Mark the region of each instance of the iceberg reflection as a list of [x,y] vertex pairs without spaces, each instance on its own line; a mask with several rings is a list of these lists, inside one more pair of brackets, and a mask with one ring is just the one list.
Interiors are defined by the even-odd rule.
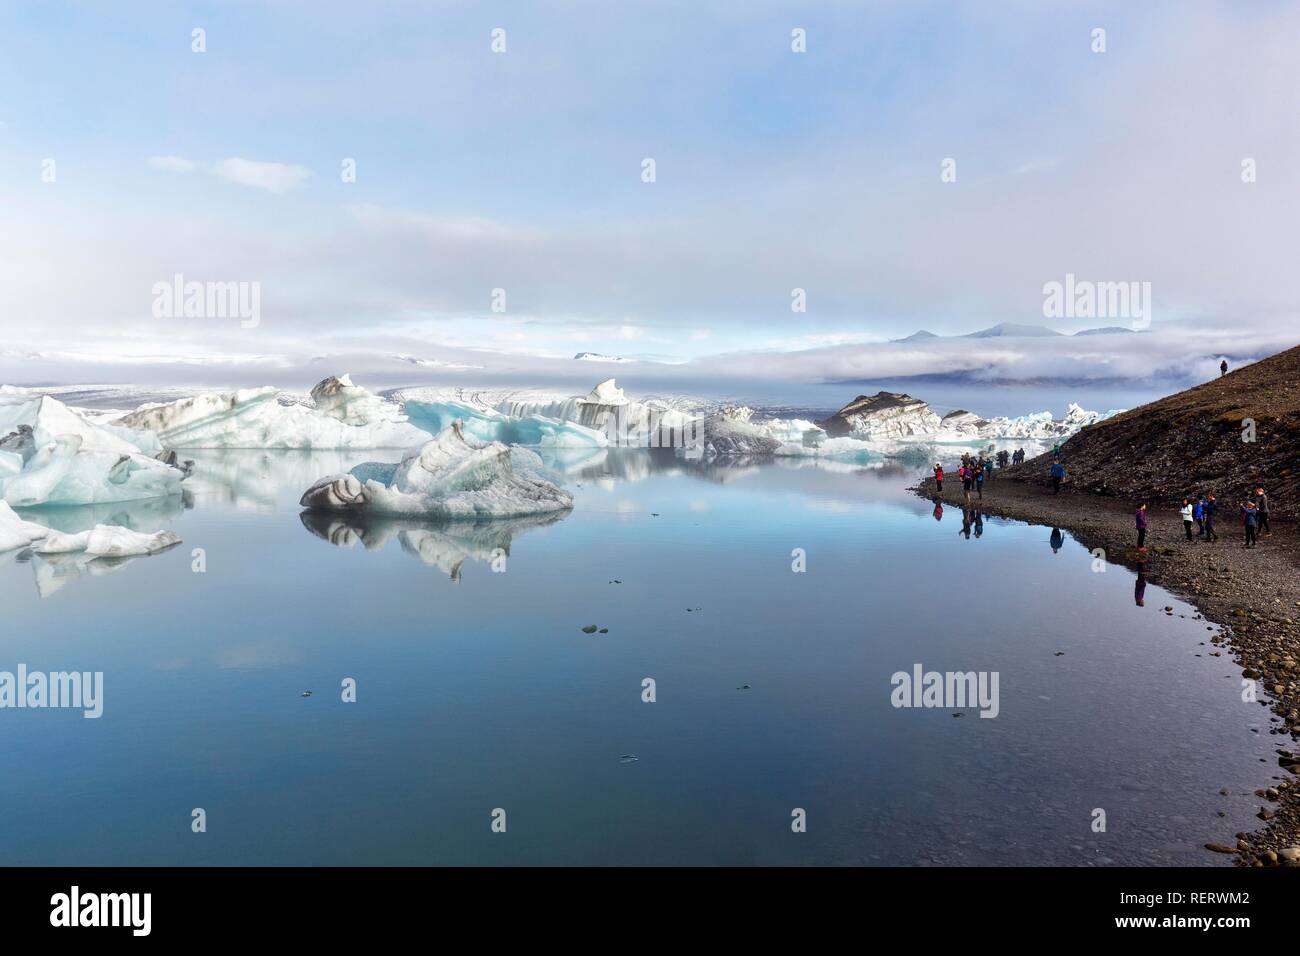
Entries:
[[522,533],[561,521],[569,512],[549,513],[478,521],[445,519],[441,520],[410,519],[308,510],[298,514],[303,526],[314,535],[337,547],[351,547],[359,543],[368,551],[382,550],[395,536],[404,551],[426,565],[437,567],[455,581],[460,580],[463,563],[468,559],[485,563],[508,556],[513,539]]

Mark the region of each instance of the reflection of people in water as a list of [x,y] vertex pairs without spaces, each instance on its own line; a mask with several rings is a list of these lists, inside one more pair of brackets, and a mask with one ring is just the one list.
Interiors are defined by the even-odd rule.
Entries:
[[959,535],[963,535],[969,541],[971,534],[971,514],[974,513],[963,509],[962,513],[963,517],[962,526],[959,531]]
[[983,523],[982,514],[976,510],[974,513],[974,533],[977,538],[982,536],[983,528]]
[[1144,598],[1146,586],[1145,569],[1145,565],[1139,564],[1138,568],[1134,594],[1136,606],[1140,607],[1144,607]]
[[1063,544],[1063,534],[1059,528],[1053,526],[1049,541],[1051,547],[1054,553],[1058,553]]
[[933,512],[933,516],[936,521],[941,521],[943,514],[943,508],[940,502],[936,501],[936,503]]

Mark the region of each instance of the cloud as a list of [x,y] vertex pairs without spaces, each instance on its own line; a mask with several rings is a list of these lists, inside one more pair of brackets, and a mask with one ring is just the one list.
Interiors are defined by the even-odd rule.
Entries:
[[219,161],[212,170],[217,176],[238,184],[267,190],[273,193],[283,193],[296,188],[304,182],[312,173],[305,167],[281,163],[255,161],[234,157]]
[[169,172],[186,173],[192,172],[197,168],[197,164],[187,159],[177,156],[155,156],[147,158],[148,165],[155,169]]

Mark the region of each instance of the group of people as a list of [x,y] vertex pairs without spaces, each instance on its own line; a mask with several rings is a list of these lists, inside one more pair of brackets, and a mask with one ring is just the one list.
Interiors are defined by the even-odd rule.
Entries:
[[[1218,541],[1219,536],[1214,524],[1222,509],[1214,494],[1196,498],[1185,498],[1180,512],[1184,527],[1186,540],[1190,541],[1202,538],[1208,542]],[[1268,497],[1264,489],[1260,486],[1239,502],[1239,513],[1244,532],[1245,546],[1249,548],[1258,546],[1260,533],[1271,535],[1269,520],[1270,510]],[[1135,521],[1139,550],[1145,550],[1145,541],[1148,528],[1148,502],[1140,503],[1135,513]],[[1198,530],[1193,535],[1193,526]]]
[[[974,455],[963,451],[957,477],[962,483],[966,507],[970,508],[972,491],[982,500],[983,485],[986,480],[992,480],[995,467],[1006,468],[1010,464],[1023,462],[1025,455],[1023,448],[1011,453],[1004,450],[988,455],[982,451]],[[941,463],[936,463],[933,467],[937,495],[942,493],[945,474]]]

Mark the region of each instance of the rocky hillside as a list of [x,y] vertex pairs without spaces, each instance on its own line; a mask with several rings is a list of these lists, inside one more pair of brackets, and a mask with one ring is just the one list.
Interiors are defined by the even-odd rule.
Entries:
[[[1296,347],[1217,379],[1086,427],[1062,445],[1062,455],[1068,470],[1070,491],[1170,503],[1179,502],[1186,495],[1211,492],[1226,502],[1234,502],[1255,486],[1267,489],[1273,512],[1295,517],[1300,515],[1300,369],[1300,347]],[[1008,478],[1046,485],[1051,457],[1049,453],[1007,470]],[[1248,418],[1254,421],[1254,442],[1243,440]]]

